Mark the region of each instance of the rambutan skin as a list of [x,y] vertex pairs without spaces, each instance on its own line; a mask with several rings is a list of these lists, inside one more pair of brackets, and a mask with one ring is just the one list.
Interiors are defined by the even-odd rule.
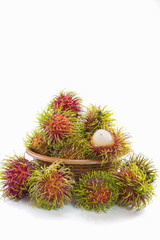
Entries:
[[72,193],[73,187],[75,183],[73,176],[70,170],[71,169],[66,168],[61,162],[57,161],[52,164],[48,167],[45,167],[34,171],[29,179],[28,184],[29,188],[29,192],[31,199],[32,203],[37,205],[37,207],[44,208],[49,210],[59,208],[64,206],[64,204],[68,204],[72,199]]
[[87,107],[83,117],[84,131],[84,132],[87,136],[91,136],[95,131],[99,129],[103,129],[107,130],[114,127],[115,123],[115,119],[113,117],[113,112],[107,109],[107,107],[102,108],[99,106],[93,105],[89,105],[91,106]]
[[88,151],[90,151],[90,146],[89,141],[82,136],[83,135],[76,133],[78,134],[74,134],[71,138],[69,138],[64,141],[60,141],[56,144],[53,145],[53,150],[51,154],[52,157],[56,157],[66,159],[78,159],[76,160],[86,159]]
[[74,130],[74,125],[71,121],[64,113],[55,112],[47,113],[47,112],[43,114],[45,115],[41,115],[41,117],[39,120],[41,129],[43,130],[46,137],[49,141],[51,141],[55,142],[59,140],[61,140],[67,137],[71,136]]
[[76,206],[78,206],[85,209],[86,210],[92,210],[98,212],[102,211],[105,212],[114,205],[117,200],[119,192],[114,180],[110,177],[109,173],[102,171],[91,171],[93,172],[88,172],[82,175],[75,187],[74,192],[74,196],[76,204]]
[[129,166],[135,164],[140,170],[144,172],[146,176],[146,180],[150,183],[154,183],[155,182],[158,175],[157,172],[158,172],[152,161],[153,160],[151,160],[147,157],[146,157],[142,154],[136,154],[132,153],[134,154],[130,155],[129,160],[127,159],[123,159],[124,165],[128,166],[126,167],[131,167]]
[[102,160],[102,164],[103,163],[110,161],[112,162],[115,161],[119,161],[121,157],[126,155],[130,152],[132,151],[131,144],[129,140],[130,136],[129,134],[124,132],[122,128],[115,130],[112,129],[112,131],[108,130],[112,135],[114,139],[114,143],[110,146],[102,147],[94,147],[92,144],[92,137],[91,140],[91,145],[90,145],[92,150],[95,154],[97,159],[98,159]]
[[133,161],[132,157],[128,160],[128,164],[127,161],[122,162],[120,167],[118,171],[115,171],[113,175],[116,181],[116,183],[119,187],[119,196],[117,202],[118,205],[123,206],[129,208],[134,208],[138,210],[142,209],[142,208],[146,207],[146,205],[150,203],[154,194],[154,186],[151,182],[147,175],[145,170],[142,166],[138,166],[135,161]]
[[15,156],[7,159],[4,159],[1,165],[2,165],[2,169],[0,173],[1,187],[2,185],[1,190],[3,193],[3,197],[7,197],[7,198],[15,200],[19,200],[25,197],[28,193],[28,189],[27,185],[28,179],[34,169],[34,163],[30,162],[22,156]]
[[77,96],[77,94],[71,91],[67,92],[63,91],[61,91],[58,96],[57,96],[52,100],[50,104],[51,106],[54,110],[55,112],[57,109],[61,109],[61,111],[68,111],[68,110],[73,112],[78,116],[82,109],[81,102],[82,102],[81,98]]
[[44,132],[37,131],[33,131],[29,136],[29,134],[27,135],[25,140],[24,142],[26,147],[35,152],[43,155],[50,156],[51,148],[49,145],[47,140],[43,133]]

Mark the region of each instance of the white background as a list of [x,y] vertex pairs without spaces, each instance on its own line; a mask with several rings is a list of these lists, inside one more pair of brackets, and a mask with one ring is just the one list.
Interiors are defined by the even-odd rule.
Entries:
[[[38,0],[16,1],[0,0],[0,159],[17,154],[23,154],[25,150],[23,142],[27,132],[34,128],[36,124],[36,114],[42,110],[51,99],[61,89],[76,91],[83,99],[84,106],[90,103],[106,106],[115,112],[119,126],[125,126],[126,130],[132,135],[133,148],[136,153],[141,153],[153,160],[156,167],[160,170],[160,109],[159,105],[160,99],[159,87],[160,75],[160,0],[104,0],[86,0],[44,1]],[[130,211],[116,207],[105,214],[99,214],[87,212],[74,208],[70,204],[60,211],[48,211],[32,207],[28,198],[18,202],[0,200],[0,238],[11,239],[121,239],[160,239],[159,228],[160,202],[160,188],[158,179],[156,191],[157,196],[153,198],[153,202],[140,212]]]

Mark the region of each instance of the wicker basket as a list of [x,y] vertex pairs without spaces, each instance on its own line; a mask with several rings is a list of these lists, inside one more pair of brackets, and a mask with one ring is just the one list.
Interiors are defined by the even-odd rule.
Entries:
[[101,161],[97,160],[93,160],[87,159],[83,160],[79,160],[63,159],[50,157],[38,154],[34,152],[27,148],[26,151],[26,153],[34,159],[36,160],[40,160],[50,164],[57,160],[59,160],[63,162],[66,166],[70,168],[75,177],[75,179],[77,182],[82,173],[87,172],[94,170],[99,170],[108,171],[109,167],[110,169],[110,164],[108,163],[101,165]]

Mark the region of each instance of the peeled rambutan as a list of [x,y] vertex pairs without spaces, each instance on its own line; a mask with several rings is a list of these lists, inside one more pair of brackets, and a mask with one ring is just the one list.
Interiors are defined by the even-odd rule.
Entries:
[[31,199],[32,203],[37,205],[37,207],[44,208],[49,210],[62,207],[70,202],[72,198],[72,194],[73,186],[75,182],[71,172],[69,168],[67,168],[61,163],[57,161],[52,164],[49,167],[45,167],[34,171],[29,179],[28,184],[29,188],[29,192]]
[[86,210],[92,210],[98,212],[102,211],[105,212],[105,211],[113,206],[117,200],[118,196],[118,188],[113,178],[110,177],[109,173],[102,171],[91,171],[93,172],[88,172],[82,175],[75,187],[74,192],[74,196],[76,204],[76,206],[78,206],[85,209]]
[[98,159],[102,160],[102,162],[114,161],[118,160],[123,156],[127,154],[131,151],[131,144],[128,139],[129,139],[130,135],[124,132],[123,132],[122,128],[115,131],[115,130],[109,131],[111,130],[106,130],[102,129],[98,130],[92,135],[91,140],[91,145],[92,151],[96,153]]
[[1,165],[2,165],[2,169],[0,173],[1,185],[2,185],[1,189],[4,197],[8,197],[9,199],[18,200],[22,199],[24,197],[28,194],[28,189],[27,185],[28,179],[34,169],[34,165],[33,162],[29,162],[28,160],[21,156],[20,157],[16,156],[9,158],[4,160]]
[[[39,117],[40,128],[41,128],[44,133],[44,134],[48,140],[52,142],[56,142],[57,140],[61,140],[67,137],[71,136],[74,130],[74,119],[72,123],[71,119],[72,115],[69,114],[71,113],[69,112],[55,112],[49,111],[45,112],[45,110]],[[69,115],[71,116],[69,117],[68,117]]]
[[61,91],[59,95],[54,98],[51,102],[51,106],[54,110],[55,112],[57,109],[61,109],[61,111],[69,111],[67,110],[74,112],[78,116],[82,109],[81,103],[82,101],[80,97],[78,97],[76,93],[70,91],[68,92]]
[[101,129],[108,129],[113,127],[114,125],[115,119],[111,116],[113,116],[113,112],[108,110],[106,106],[102,108],[99,105],[98,107],[95,105],[90,105],[90,106],[86,108],[86,111],[83,118],[84,128],[84,132],[89,135],[96,131],[96,130]]
[[28,134],[25,141],[25,146],[31,150],[37,153],[44,155],[50,156],[51,147],[49,145],[45,136],[44,137],[44,133],[39,131],[33,131],[30,135]]
[[123,206],[129,208],[135,208],[139,210],[140,209],[146,207],[147,204],[151,201],[152,197],[154,194],[154,187],[151,183],[144,168],[141,167],[143,166],[138,166],[134,160],[133,163],[131,158],[126,165],[126,162],[122,162],[121,166],[118,171],[115,171],[114,176],[116,183],[119,188],[119,196],[117,202],[118,205]]

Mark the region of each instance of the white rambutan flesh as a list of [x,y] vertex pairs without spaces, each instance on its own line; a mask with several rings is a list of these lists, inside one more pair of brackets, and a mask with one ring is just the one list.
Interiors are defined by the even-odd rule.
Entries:
[[95,147],[101,147],[112,146],[114,143],[114,137],[109,131],[102,129],[100,129],[96,131],[93,135],[91,140],[91,144]]

